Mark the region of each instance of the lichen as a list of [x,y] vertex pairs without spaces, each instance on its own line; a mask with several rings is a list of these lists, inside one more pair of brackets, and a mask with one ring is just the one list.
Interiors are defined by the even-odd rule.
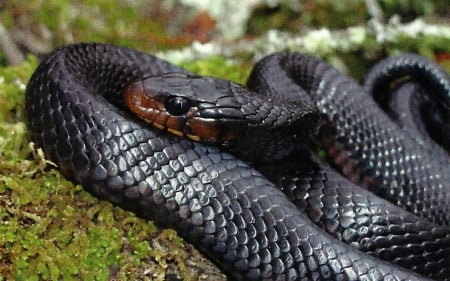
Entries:
[[[219,41],[215,41],[204,43],[197,43],[180,49],[164,51],[163,56],[170,60],[177,61],[199,59],[214,56],[230,58],[242,57],[246,58],[250,57],[253,62],[269,54],[287,49],[312,54],[323,58],[327,60],[356,78],[360,78],[367,69],[366,63],[377,60],[385,56],[402,52],[414,52],[434,59],[434,54],[442,52],[450,52],[450,26],[443,24],[435,24],[424,22],[421,18],[408,23],[401,23],[394,18],[380,29],[376,31],[372,29],[370,25],[353,26],[339,30],[331,30],[322,28],[294,34],[277,30],[270,30],[262,36],[253,40],[234,43],[229,45]],[[351,62],[355,65],[350,69],[345,68],[345,62]]]

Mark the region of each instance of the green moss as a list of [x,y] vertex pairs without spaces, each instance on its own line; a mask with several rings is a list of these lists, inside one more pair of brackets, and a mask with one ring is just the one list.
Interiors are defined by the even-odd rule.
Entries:
[[234,81],[238,83],[244,84],[251,68],[250,66],[243,66],[242,64],[234,63],[222,57],[217,56],[213,56],[204,60],[200,60],[190,61],[181,62],[179,65],[191,71],[200,75],[208,75],[228,79]]
[[[42,157],[42,153],[30,146],[26,134],[23,111],[24,91],[27,80],[37,64],[37,60],[32,56],[20,66],[0,69],[0,219],[0,275],[9,280],[109,280],[113,279],[126,280],[142,279],[163,280],[172,273],[171,268],[176,267],[176,274],[187,280],[197,280],[207,264],[203,262],[201,268],[194,268],[188,260],[199,259],[198,254],[192,255],[192,247],[188,245],[171,230],[158,230],[154,224],[143,220],[106,202],[99,201],[84,191],[81,186],[75,185],[65,179]],[[180,64],[196,73],[222,77],[243,83],[248,74],[249,66],[243,66],[220,57],[212,57],[208,59]],[[423,52],[437,48],[443,43],[442,38],[432,38],[419,43],[417,38],[400,48],[418,48]],[[357,60],[352,60],[355,51],[349,48],[349,52],[327,58],[335,64],[345,62],[356,67],[362,63]],[[397,52],[393,46],[402,46],[395,44],[387,48],[388,52]],[[219,280],[222,276],[216,270],[213,279]]]
[[[224,277],[171,230],[160,230],[152,223],[138,218],[134,215],[95,198],[76,185],[62,177],[53,166],[43,158],[42,152],[29,145],[23,111],[24,91],[27,80],[38,63],[36,58],[30,57],[20,66],[0,69],[0,280],[163,280],[174,276],[186,280],[220,280]],[[85,0],[81,1],[11,0],[1,4],[0,19],[9,30],[18,23],[27,24],[33,31],[45,29],[51,32],[50,46],[55,46],[74,41],[93,41],[110,42],[143,50],[151,50],[183,45],[184,40],[169,40],[167,30],[168,13],[148,16],[149,10],[158,11],[156,7],[147,7],[134,1]],[[335,65],[345,67],[354,77],[360,77],[372,62],[386,55],[402,51],[417,52],[431,57],[436,53],[450,53],[448,37],[400,34],[380,44],[373,36],[366,36],[359,41],[345,42],[341,40],[328,46],[319,45],[313,52],[324,57]],[[334,17],[329,17],[328,0],[302,5],[306,11],[300,19],[285,7],[270,10],[272,19],[255,15],[255,33],[262,33],[264,29],[257,29],[262,25],[298,31],[305,24],[329,25],[334,27],[365,22],[367,15],[358,1],[331,2]],[[245,82],[250,67],[248,63],[250,54],[238,54],[244,62],[235,63],[218,56],[203,60],[189,61],[180,64],[193,72],[227,78],[241,83]],[[430,6],[414,8],[421,13],[429,13]],[[389,1],[382,1],[382,5],[391,5]],[[354,12],[350,13],[346,9],[351,6]],[[255,52],[250,48],[244,52]],[[342,39],[355,39],[351,36]]]
[[24,90],[28,79],[32,70],[36,67],[37,63],[36,59],[30,58],[27,62],[20,66],[12,67],[5,69],[0,69],[0,157],[1,162],[0,167],[0,175],[14,167],[14,165],[22,162],[25,156],[29,154],[28,142],[25,140],[26,130],[24,122],[23,109]]
[[[0,143],[1,147],[0,160],[0,257],[0,275],[9,280],[136,280],[165,280],[167,275],[176,274],[185,280],[197,280],[206,266],[212,267],[210,263],[206,263],[196,252],[171,230],[158,230],[153,223],[138,218],[133,214],[94,198],[80,187],[65,179],[51,164],[41,157],[43,153],[29,145],[23,116],[24,86],[37,63],[36,58],[30,58],[20,66],[0,69]],[[219,63],[221,68],[235,71],[234,66],[216,59],[209,61],[197,62],[195,67],[210,69]],[[223,278],[216,268],[211,274],[213,281]],[[201,268],[192,268],[189,263],[203,264]]]

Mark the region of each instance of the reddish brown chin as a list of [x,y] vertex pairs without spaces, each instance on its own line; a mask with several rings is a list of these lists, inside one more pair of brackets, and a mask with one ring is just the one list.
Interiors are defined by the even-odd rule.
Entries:
[[[131,84],[125,89],[124,98],[126,104],[130,111],[134,113],[139,118],[159,129],[165,130],[172,134],[181,137],[186,137],[195,141],[200,141],[217,142],[225,135],[217,121],[213,120],[204,119],[192,116],[175,116],[171,115],[166,111],[163,103],[153,97],[156,95],[146,90],[141,81],[138,81]],[[185,115],[193,115],[189,113]]]
[[194,118],[189,120],[189,127],[191,131],[191,135],[198,136],[202,141],[220,143],[225,143],[232,140],[236,137],[232,131],[228,130],[216,120],[211,120],[198,118]]
[[[160,129],[166,129],[168,125],[169,116],[160,109],[165,107],[154,99],[152,95],[145,91],[140,80],[129,85],[125,90],[124,95],[124,99],[127,106],[130,111],[134,113],[137,117],[154,126]],[[176,123],[171,122],[170,125],[174,126]]]

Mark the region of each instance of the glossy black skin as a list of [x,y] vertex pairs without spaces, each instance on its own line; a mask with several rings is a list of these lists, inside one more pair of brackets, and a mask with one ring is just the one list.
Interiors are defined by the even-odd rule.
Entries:
[[[145,93],[146,98],[159,100],[159,105],[148,105],[154,117],[154,110],[167,111],[170,116],[180,118],[188,128],[190,122],[199,120],[206,125],[215,124],[210,130],[218,130],[227,134],[231,133],[235,135],[232,142],[225,145],[219,136],[207,142],[212,145],[216,145],[250,162],[280,187],[302,212],[306,213],[311,220],[336,238],[374,256],[430,276],[441,278],[448,276],[450,268],[450,236],[447,228],[435,226],[391,204],[343,178],[316,157],[311,156],[311,145],[309,141],[314,135],[313,127],[315,117],[317,122],[320,118],[305,91],[298,101],[289,103],[281,99],[276,99],[276,104],[260,93],[250,91],[245,88],[230,81],[218,78],[169,73],[164,75],[152,76],[138,81],[139,92]],[[184,114],[180,114],[178,104],[174,114],[168,101],[176,98],[185,101]],[[394,92],[401,94],[413,94],[417,89],[413,87]],[[276,91],[282,98],[289,88]],[[402,112],[404,104],[400,104],[395,112]],[[287,158],[281,158],[294,151],[296,153]],[[286,83],[277,87],[293,87]],[[297,108],[305,108],[300,113]]]
[[[437,224],[449,225],[450,195],[448,191],[450,161],[447,155],[430,154],[430,148],[422,145],[421,139],[406,133],[386,115],[355,81],[316,58],[296,53],[283,52],[266,57],[256,65],[251,76],[250,88],[258,92],[263,92],[276,98],[284,91],[280,89],[273,90],[269,85],[276,83],[281,86],[289,83],[298,85],[318,106],[324,119],[317,139],[332,158],[342,173],[355,182],[360,183],[381,196],[415,214]],[[447,75],[436,77],[436,81],[442,81],[441,93],[450,92],[450,83]],[[275,78],[273,73],[285,73]],[[434,74],[435,68],[429,70]]]
[[[421,192],[420,188],[434,185],[445,187],[437,196],[444,211],[437,209],[436,214],[447,214],[446,179],[433,181],[425,177],[435,175],[436,170],[445,178],[449,163],[447,153],[430,140],[418,116],[412,117],[418,101],[410,97],[419,95],[429,103],[434,99],[450,96],[450,79],[436,64],[420,56],[409,54],[381,61],[367,76],[366,85],[368,91],[393,96],[402,95],[406,104],[398,102],[391,112],[404,112],[405,116],[392,116],[400,125],[394,123],[386,117],[371,98],[355,82],[318,59],[297,53],[282,52],[270,56],[257,63],[249,79],[249,87],[258,92],[264,93],[276,100],[297,86],[299,91],[315,100],[322,114],[322,127],[316,141],[331,148],[336,167],[341,166],[342,171],[361,183],[364,173],[370,174],[375,170],[381,170],[377,181],[362,182],[374,190],[391,186],[403,188],[411,193]],[[441,280],[448,280],[450,264],[448,242],[448,227],[437,227],[430,223],[411,215],[363,190],[344,179],[315,156],[309,161],[298,162],[295,155],[288,159],[280,162],[272,167],[258,167],[284,190],[300,209],[306,212],[312,220],[337,238],[375,256],[415,270]],[[411,163],[397,161],[409,153],[422,152],[426,165],[433,163],[437,169],[420,169],[423,164],[420,158],[410,161],[417,171],[409,169]],[[392,89],[393,93],[383,92],[380,88],[401,79],[405,83],[404,75],[410,77],[407,84]],[[409,185],[397,185],[394,181],[399,179],[388,177],[390,173],[395,174],[395,170],[400,171],[408,169],[407,173],[398,172],[406,179],[410,178]],[[436,246],[425,247],[409,244],[407,236],[424,246],[433,240]],[[428,261],[432,247],[438,251],[435,262]],[[372,156],[387,153],[386,160],[374,161]],[[386,197],[395,203],[401,198],[390,195]],[[391,143],[386,143],[392,136],[400,138]],[[370,142],[383,143],[383,146],[370,146]],[[447,224],[449,219],[445,217],[437,221]],[[403,150],[389,153],[392,149],[399,147]],[[383,171],[383,165],[389,166],[391,170]],[[441,121],[435,126],[446,125]],[[283,72],[287,75],[275,75]]]
[[121,95],[126,85],[149,74],[185,71],[151,56],[135,51],[109,45],[93,44],[76,44],[57,49],[41,63],[28,84],[26,98],[27,123],[32,140],[43,149],[47,158],[56,163],[64,175],[81,184],[91,193],[146,218],[154,220],[162,226],[174,228],[185,238],[201,250],[233,277],[240,280],[426,280],[426,278],[366,255],[344,244],[324,233],[300,212],[294,204],[271,182],[253,168],[229,154],[212,147],[179,139],[148,127],[125,111]]
[[[163,120],[161,125],[165,128],[175,129],[172,124],[176,122],[177,127],[187,138],[191,134],[197,137],[197,141],[217,146],[232,152],[251,162],[271,162],[275,159],[280,159],[297,149],[309,150],[308,141],[316,132],[319,125],[319,112],[309,99],[300,99],[296,102],[285,102],[280,99],[275,107],[273,101],[240,85],[225,79],[181,73],[168,73],[166,74],[146,77],[133,83],[132,91],[137,92],[157,104],[149,105],[151,114],[146,121]],[[184,107],[181,111],[178,103],[174,109],[173,100],[183,101]],[[202,124],[202,133],[194,130],[194,124]],[[218,133],[202,135],[205,131],[213,131]],[[161,114],[170,118],[160,118]]]
[[413,136],[420,135],[426,145],[430,146],[432,152],[443,153],[442,149],[436,148],[435,143],[443,147],[446,151],[450,151],[450,83],[447,73],[435,63],[425,58],[414,54],[404,54],[400,56],[394,56],[377,63],[365,77],[363,86],[366,92],[372,95],[375,100],[389,115],[398,124],[406,131],[410,131]]
[[[194,119],[200,119],[203,124],[214,124],[213,129],[236,134],[234,141],[224,146],[220,136],[208,142],[227,150],[250,162],[280,187],[302,212],[306,213],[311,220],[336,238],[374,256],[414,270],[421,273],[441,279],[449,275],[450,265],[450,236],[447,228],[435,226],[391,204],[343,178],[316,157],[311,155],[311,140],[316,133],[311,130],[314,118],[318,121],[319,117],[306,92],[301,92],[296,102],[284,102],[283,97],[293,88],[292,83],[282,83],[273,95],[279,94],[282,99],[276,99],[276,104],[260,93],[251,91],[230,81],[218,78],[180,74],[164,74],[139,80],[140,92],[145,92],[147,97],[161,101],[160,104],[168,104],[165,100],[177,98],[185,100],[187,105],[184,110],[186,114],[180,115],[178,108],[173,115],[170,103],[164,110],[176,117],[181,117],[186,126]],[[414,107],[413,99],[408,104],[399,103],[405,94],[412,95],[421,89],[408,87],[392,93],[399,101],[398,106],[394,112],[398,114]],[[402,123],[406,116],[398,115],[397,123]],[[409,122],[419,125],[416,117]],[[372,72],[369,77],[383,77]],[[296,153],[287,158],[281,158],[294,151]],[[305,108],[300,113],[297,108]],[[271,68],[270,64],[263,72]],[[433,144],[430,138],[427,143]],[[249,84],[255,83],[250,79]]]

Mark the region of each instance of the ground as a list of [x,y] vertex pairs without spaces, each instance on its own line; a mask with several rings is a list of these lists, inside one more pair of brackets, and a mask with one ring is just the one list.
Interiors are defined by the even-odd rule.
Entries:
[[[183,1],[166,1],[172,5],[164,6],[161,1],[153,1],[145,6],[129,1],[17,1],[0,1],[0,22],[11,35],[20,54],[24,54],[17,66],[11,66],[6,51],[0,51],[0,280],[224,280],[225,276],[209,261],[183,240],[172,230],[164,229],[93,197],[79,186],[67,181],[28,139],[23,109],[24,94],[26,83],[39,61],[39,57],[58,45],[82,41],[107,42],[155,53],[198,73],[219,76],[243,83],[255,59],[267,53],[287,48],[318,55],[358,79],[373,62],[387,55],[400,52],[412,52],[419,53],[437,61],[448,70],[450,69],[450,24],[448,20],[449,10],[438,6],[439,1],[379,1],[383,17],[379,18],[360,1],[350,1],[344,6],[332,1],[305,1],[301,7],[292,7],[293,1],[272,1],[282,3],[270,8],[261,0],[259,5],[248,5],[247,17],[237,19],[242,26],[227,37],[223,22],[227,20],[222,11],[202,9]],[[223,9],[232,9],[224,4]]]

